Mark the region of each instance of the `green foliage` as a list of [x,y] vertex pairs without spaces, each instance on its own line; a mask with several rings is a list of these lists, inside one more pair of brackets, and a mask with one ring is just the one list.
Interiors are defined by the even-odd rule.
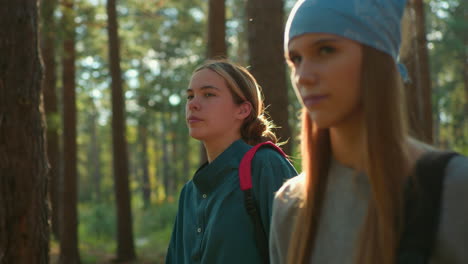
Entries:
[[107,241],[114,240],[116,227],[115,212],[114,206],[104,203],[89,204],[85,204],[81,203],[79,206],[79,235],[86,244],[98,244],[102,241]]
[[[97,263],[99,260],[112,258],[116,248],[115,237],[116,226],[114,205],[106,203],[81,203],[79,206],[79,224],[80,250],[82,257],[83,263]],[[138,208],[133,210],[135,242],[137,253],[141,259],[159,261],[156,263],[162,263],[169,243],[177,211],[177,202],[163,203],[151,206],[147,209]]]
[[148,234],[148,230],[163,230],[169,227],[171,230],[175,221],[175,217],[177,212],[177,203],[171,202],[173,203],[164,203],[152,206],[146,210],[141,210],[138,215],[135,216],[136,228],[136,233],[142,235]]
[[463,37],[468,31],[468,22],[465,16],[467,6],[465,1],[457,0],[452,0],[448,1],[429,1],[427,16],[428,23],[427,29],[429,45],[428,44],[431,63],[431,74],[433,81],[434,92],[432,97],[434,118],[436,123],[436,143],[441,147],[455,150],[468,155],[468,139],[467,135],[468,127],[468,119],[465,115],[464,108],[468,109],[468,103],[465,98],[468,98],[465,94],[468,90],[463,81],[463,69],[464,65],[468,59],[468,50],[464,41]]
[[162,259],[165,255],[170,239],[177,212],[177,203],[171,202],[173,203],[164,203],[153,206],[145,210],[138,211],[135,216],[135,224],[136,244],[142,254],[152,259]]

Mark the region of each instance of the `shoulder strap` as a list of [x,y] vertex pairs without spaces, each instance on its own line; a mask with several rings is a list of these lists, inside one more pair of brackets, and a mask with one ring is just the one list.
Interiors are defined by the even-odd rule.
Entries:
[[445,176],[445,169],[451,158],[458,154],[453,152],[429,152],[417,161],[412,177],[408,179],[405,191],[405,204],[403,233],[400,242],[398,256],[398,264],[425,264],[429,263],[438,228],[443,188],[443,184]]
[[256,145],[249,150],[243,157],[240,164],[239,169],[239,174],[240,186],[242,190],[252,189],[251,170],[251,164],[252,160],[255,155],[256,152],[262,147],[269,147],[275,150],[283,156],[286,157],[286,155],[281,148],[276,145],[270,141],[268,141]]
[[268,239],[267,238],[266,231],[262,224],[258,206],[253,195],[252,188],[251,165],[252,160],[258,150],[262,147],[270,147],[279,152],[281,155],[286,156],[286,154],[277,146],[271,142],[269,141],[258,144],[250,149],[244,156],[241,161],[239,168],[239,175],[240,187],[244,194],[244,201],[246,209],[253,223],[255,231],[256,244],[259,251],[263,259],[263,263],[269,263]]

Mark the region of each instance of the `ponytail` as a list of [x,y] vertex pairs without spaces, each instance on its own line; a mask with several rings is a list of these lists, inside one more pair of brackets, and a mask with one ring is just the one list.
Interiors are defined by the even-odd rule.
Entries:
[[278,140],[272,129],[274,126],[272,122],[267,119],[264,115],[260,115],[256,117],[252,117],[252,113],[244,122],[241,128],[241,134],[242,138],[247,144],[251,145],[255,145],[263,142],[270,141],[276,144]]

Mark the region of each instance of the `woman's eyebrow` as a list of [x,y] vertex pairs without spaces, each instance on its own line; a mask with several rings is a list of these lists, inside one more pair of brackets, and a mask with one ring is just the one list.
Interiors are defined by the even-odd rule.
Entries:
[[[204,90],[211,89],[220,90],[219,88],[211,85],[204,85],[199,88],[196,89]],[[193,92],[194,89],[190,88],[189,87],[186,91],[187,93],[189,92]]]

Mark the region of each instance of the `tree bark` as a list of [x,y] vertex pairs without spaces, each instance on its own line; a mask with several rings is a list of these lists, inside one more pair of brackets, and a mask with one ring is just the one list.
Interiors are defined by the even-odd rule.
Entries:
[[171,187],[170,181],[172,176],[170,172],[171,168],[170,159],[169,142],[168,137],[168,129],[170,125],[167,117],[167,113],[161,113],[161,123],[163,124],[162,129],[161,138],[162,162],[162,172],[163,184],[166,196],[166,200],[171,201],[173,198],[173,193]]
[[75,46],[75,42],[74,5],[73,0],[67,0],[63,2],[63,16],[64,36],[63,46],[64,52],[62,60],[63,70],[62,76],[63,90],[63,144],[64,158],[63,171],[64,175],[61,195],[61,199],[63,206],[60,211],[62,214],[59,225],[60,229],[60,250],[59,263],[64,264],[76,264],[80,263],[78,247],[77,192],[77,164],[76,121],[75,69],[75,59],[76,55]]
[[[251,0],[247,2],[248,34],[249,55],[251,68],[251,72],[256,78],[263,90],[265,98],[265,104],[271,118],[278,127],[276,133],[281,140],[290,140],[292,136],[291,129],[289,125],[288,109],[289,105],[286,75],[286,69],[284,59],[283,43],[284,27],[283,21],[284,13],[282,0]],[[291,144],[288,143],[282,147],[287,154],[291,154]]]
[[44,106],[47,124],[47,152],[50,166],[49,175],[49,198],[51,206],[51,223],[52,231],[56,239],[59,239],[59,192],[58,188],[62,185],[60,183],[59,140],[60,116],[58,109],[56,90],[56,77],[55,44],[55,34],[57,29],[57,25],[53,15],[57,6],[57,0],[52,0],[48,1],[43,1],[41,5],[42,29],[41,51],[45,70],[43,85]]
[[239,24],[237,31],[236,29],[237,35],[237,49],[235,53],[235,58],[231,58],[241,65],[248,65],[249,58],[248,53],[247,32],[248,22],[245,5],[245,0],[241,0],[239,1],[234,1],[232,5],[233,10],[238,10],[235,15],[238,20]]
[[93,98],[90,98],[90,101],[92,112],[89,117],[89,125],[91,141],[90,143],[89,154],[91,166],[91,172],[94,183],[95,194],[95,198],[98,203],[101,202],[101,181],[102,177],[101,170],[101,150],[99,136],[97,126],[98,128],[97,120],[99,116]]
[[[464,59],[463,72],[464,82],[465,102],[464,108],[465,118],[465,123],[468,123],[468,51],[465,51]],[[465,42],[464,40],[465,46],[466,47],[468,47],[468,39],[465,35]]]
[[3,1],[0,11],[0,165],[0,264],[7,264],[11,263],[20,264],[47,264],[49,260],[49,238],[47,196],[47,183],[48,163],[46,153],[45,128],[41,97],[42,67],[40,60],[40,55],[38,33],[38,2],[33,0]]
[[118,26],[116,10],[116,0],[107,0],[108,27],[109,49],[110,68],[112,83],[112,113],[113,157],[113,163],[115,183],[115,192],[117,212],[117,261],[127,261],[134,260],[136,256],[134,248],[134,242],[132,226],[132,217],[129,186],[127,146],[126,137],[125,114],[125,107],[124,94],[122,84],[122,77],[120,65],[120,52],[118,32]]
[[406,83],[407,99],[408,103],[407,105],[409,116],[410,129],[415,137],[428,143],[433,143],[433,130],[432,107],[431,99],[432,95],[429,62],[425,25],[424,4],[422,0],[409,0],[406,9],[403,22],[403,45],[400,53],[402,61],[406,66],[412,82]]
[[208,30],[207,53],[207,58],[225,58],[227,55],[226,40],[225,42],[226,29],[225,20],[226,22],[225,0],[209,0],[208,23]]
[[463,77],[464,85],[465,99],[464,110],[465,124],[468,124],[468,32],[467,34],[468,28],[468,24],[466,24],[466,21],[468,21],[468,3],[465,1],[460,1],[458,9],[459,8],[460,8],[465,22],[465,26],[463,28],[463,34],[462,32],[464,47],[465,47],[463,57]]
[[149,175],[149,171],[148,148],[148,135],[147,126],[146,122],[141,122],[141,120],[138,128],[141,150],[141,155],[140,157],[142,169],[142,189],[141,187],[142,192],[142,196],[144,204],[145,209],[149,207],[151,202],[151,184]]

